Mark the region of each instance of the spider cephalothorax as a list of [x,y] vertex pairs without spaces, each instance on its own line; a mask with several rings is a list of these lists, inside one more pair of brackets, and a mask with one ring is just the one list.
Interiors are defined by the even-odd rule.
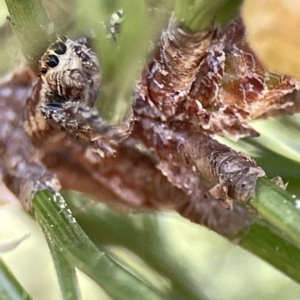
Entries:
[[95,53],[88,48],[83,44],[69,39],[65,37],[59,37],[47,50],[40,61],[39,69],[42,80],[49,89],[48,93],[51,98],[48,102],[61,102],[80,99],[81,106],[89,106],[93,105],[98,93],[101,78],[98,59]]
[[30,100],[32,104],[27,106],[30,108],[25,111],[25,130],[32,136],[38,139],[53,127],[59,130],[65,131],[74,137],[93,143],[97,140],[97,148],[104,148],[106,153],[112,151],[108,145],[104,145],[104,140],[110,144],[114,140],[120,140],[128,135],[131,131],[130,119],[128,124],[117,126],[112,126],[105,123],[100,116],[95,104],[98,94],[101,81],[101,76],[98,59],[95,53],[85,45],[85,40],[81,39],[77,41],[73,41],[65,37],[59,37],[55,42],[51,44],[40,60],[39,65],[39,75],[41,79],[35,86]]

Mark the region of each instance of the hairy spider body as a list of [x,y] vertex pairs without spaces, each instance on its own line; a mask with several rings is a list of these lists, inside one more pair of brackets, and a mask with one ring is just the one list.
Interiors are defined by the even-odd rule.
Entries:
[[95,53],[85,45],[86,40],[82,38],[77,41],[73,41],[65,37],[59,37],[55,42],[51,44],[41,59],[39,65],[39,75],[42,79],[34,86],[32,95],[29,99],[27,107],[25,111],[25,130],[34,140],[38,140],[53,128],[60,131],[65,131],[72,136],[91,143],[95,149],[100,149],[107,155],[115,151],[110,147],[114,140],[121,140],[131,132],[131,127],[122,125],[120,126],[110,126],[103,121],[94,105],[97,98],[101,81],[101,77],[98,59]]
[[69,101],[75,101],[79,99],[82,106],[92,106],[97,97],[101,81],[101,78],[98,59],[95,53],[85,46],[84,44],[73,41],[64,37],[59,37],[47,50],[41,59],[39,68],[41,77],[48,89],[48,103],[59,103]]

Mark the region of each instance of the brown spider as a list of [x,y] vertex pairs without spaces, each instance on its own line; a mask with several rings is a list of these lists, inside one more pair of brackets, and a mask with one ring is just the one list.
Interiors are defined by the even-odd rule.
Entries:
[[[226,134],[236,138],[258,134],[247,124],[249,120],[285,112],[298,111],[299,101],[295,93],[299,90],[299,82],[278,74],[267,72],[257,61],[246,42],[245,31],[241,20],[233,21],[222,31],[211,28],[205,32],[189,33],[172,19],[163,34],[160,42],[136,87],[133,114],[120,126],[110,126],[103,121],[94,105],[101,79],[98,61],[94,53],[81,42],[76,42],[61,37],[49,47],[40,62],[40,78],[36,79],[30,71],[25,70],[2,81],[0,88],[1,105],[0,118],[0,138],[2,159],[0,169],[7,186],[19,197],[26,210],[31,211],[31,197],[37,189],[47,187],[58,191],[61,185],[99,196],[99,182],[109,190],[111,199],[130,207],[141,206],[155,208],[172,208],[193,221],[205,225],[221,234],[235,234],[247,228],[250,219],[246,210],[241,206],[234,204],[233,200],[246,204],[255,194],[255,184],[258,177],[265,176],[265,172],[249,157],[242,153],[238,153],[213,139],[214,134]],[[29,99],[24,110],[22,100],[29,95]],[[23,113],[25,117],[25,130],[29,137],[25,135],[22,118]],[[211,184],[200,179],[199,175],[209,180]],[[55,174],[48,170],[52,170],[59,176],[60,184]]]
[[[25,115],[25,131],[31,136],[33,140],[38,140],[47,133],[51,132],[52,126],[59,131],[65,131],[75,138],[91,142],[95,151],[104,150],[107,156],[110,152],[114,152],[110,146],[108,140],[117,140],[119,141],[131,133],[130,127],[122,126],[109,126],[103,121],[94,105],[98,94],[101,78],[98,59],[95,53],[85,45],[86,40],[82,38],[78,41],[72,41],[64,37],[59,37],[48,49],[41,59],[39,67],[42,83],[36,84],[35,89],[38,89],[38,99],[31,97],[27,105]],[[107,143],[103,143],[106,137]]]

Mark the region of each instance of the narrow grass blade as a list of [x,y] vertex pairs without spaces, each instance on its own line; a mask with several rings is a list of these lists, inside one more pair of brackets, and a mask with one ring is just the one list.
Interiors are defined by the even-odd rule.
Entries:
[[294,199],[292,195],[277,186],[272,182],[266,178],[260,178],[257,180],[256,193],[256,197],[250,201],[250,205],[255,208],[260,215],[268,222],[274,226],[278,230],[289,240],[293,242],[296,246],[300,247],[300,209],[296,207],[299,200]]
[[46,190],[36,192],[33,202],[34,209],[36,218],[53,238],[53,242],[57,243],[57,247],[69,262],[73,264],[90,277],[102,287],[110,297],[117,300],[130,299],[138,299],[152,300],[167,299],[166,295],[161,295],[125,270],[108,257],[95,246],[74,219],[63,198],[58,194],[53,194]]
[[32,298],[20,284],[12,273],[7,266],[1,257],[0,258],[0,299],[3,300],[32,300]]
[[40,0],[29,0],[25,1],[21,0],[6,0],[6,2],[9,12],[14,31],[20,43],[23,53],[27,60],[32,66],[37,67],[37,63],[42,54],[46,49],[51,42],[51,38],[54,33],[51,29],[51,24],[49,20],[46,12]]
[[[102,203],[97,203],[82,194],[73,192],[68,192],[65,196],[66,200],[70,206],[83,229],[87,232],[91,239],[97,244],[107,243],[120,245],[128,249],[136,254],[141,258],[151,267],[156,271],[170,280],[172,284],[173,296],[169,299],[207,299],[207,297],[202,291],[201,283],[196,273],[190,272],[180,252],[175,250],[170,252],[170,248],[166,247],[167,242],[161,240],[161,235],[156,214],[138,214],[133,213],[128,216],[119,214],[110,209]],[[178,249],[181,242],[182,241],[178,241]],[[177,233],[173,232],[173,237]]]
[[175,16],[178,21],[184,26],[192,31],[199,31],[207,29],[211,24],[213,22],[216,15],[220,10],[224,6],[228,0],[175,0]]
[[279,154],[295,161],[300,162],[300,127],[292,119],[287,117],[281,118],[269,118],[266,122],[265,120],[252,122],[251,126],[260,133],[260,137],[257,138],[257,142],[269,149]]
[[81,300],[80,290],[75,268],[66,258],[60,251],[58,248],[59,247],[52,235],[52,232],[47,229],[48,225],[41,220],[37,220],[42,228],[47,240],[48,245],[54,262],[63,300]]
[[270,226],[265,222],[255,219],[249,231],[237,244],[246,250],[254,254],[267,262],[300,284],[300,249],[292,243],[284,239],[280,233],[271,230]]
[[[187,282],[184,272],[180,270],[180,266],[172,263],[172,253],[166,254],[163,249],[159,237],[159,231],[156,236],[155,214],[144,215],[146,216],[132,214],[128,216],[119,215],[115,213],[103,204],[94,202],[85,196],[72,192],[68,192],[66,199],[71,208],[74,212],[79,223],[95,243],[106,243],[119,244],[127,248],[136,253],[155,269],[169,278],[173,283],[173,287],[189,293],[193,293],[188,285],[192,285],[192,276]],[[256,219],[255,218],[249,231],[244,236],[233,239],[235,243],[269,263],[296,281],[300,283],[300,263],[294,261],[295,257],[300,257],[300,249],[292,242],[286,240],[278,230],[276,226]],[[171,260],[166,260],[167,256]]]

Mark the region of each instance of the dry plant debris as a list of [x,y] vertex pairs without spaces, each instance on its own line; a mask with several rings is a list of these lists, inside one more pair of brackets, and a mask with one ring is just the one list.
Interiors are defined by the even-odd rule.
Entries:
[[56,191],[62,186],[86,192],[97,197],[104,196],[123,210],[133,207],[144,207],[153,209],[172,208],[194,222],[205,225],[221,234],[234,235],[250,226],[250,218],[247,210],[236,202],[246,205],[255,194],[256,179],[267,174],[247,155],[239,153],[216,141],[214,135],[226,135],[235,138],[258,135],[249,125],[247,121],[299,110],[299,80],[265,70],[258,61],[247,43],[244,25],[240,19],[234,20],[220,31],[212,25],[207,31],[191,33],[171,19],[142,74],[135,90],[135,102],[129,118],[121,125],[113,126],[105,123],[94,106],[101,79],[98,71],[100,67],[96,55],[81,41],[75,42],[62,37],[52,44],[41,59],[39,78],[24,66],[2,79],[0,87],[0,117],[1,173],[6,184],[18,197],[27,211],[31,211],[31,197],[36,190],[47,187]]

